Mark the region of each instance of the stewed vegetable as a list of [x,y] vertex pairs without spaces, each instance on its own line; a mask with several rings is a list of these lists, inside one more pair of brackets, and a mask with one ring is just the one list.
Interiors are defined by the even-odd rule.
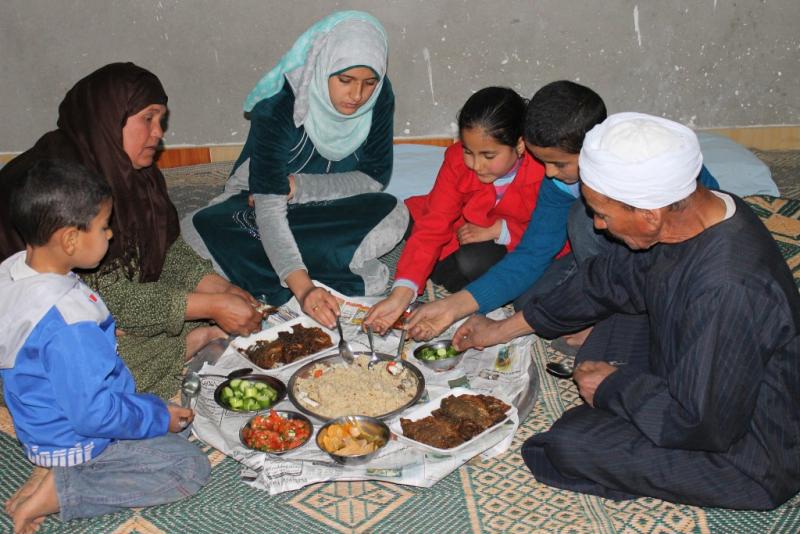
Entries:
[[298,419],[290,419],[282,417],[272,409],[267,416],[259,415],[255,416],[247,426],[242,429],[241,434],[243,442],[250,448],[266,452],[281,452],[296,448],[307,441],[311,433],[310,425],[305,421]]
[[278,394],[276,390],[268,384],[258,381],[254,381],[243,379],[233,379],[228,386],[223,388],[220,394],[220,398],[225,405],[230,409],[236,411],[255,411],[268,408],[277,400]]

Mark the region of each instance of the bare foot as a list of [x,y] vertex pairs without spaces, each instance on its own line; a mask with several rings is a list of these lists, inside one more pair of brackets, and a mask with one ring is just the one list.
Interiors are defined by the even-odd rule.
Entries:
[[16,510],[11,516],[13,521],[15,534],[30,534],[38,530],[45,517],[59,511],[60,507],[56,487],[55,478],[51,469],[46,474],[33,494],[24,499],[20,498]]
[[581,331],[571,334],[563,336],[563,338],[566,344],[573,347],[581,347],[584,343],[592,331],[593,327],[589,327]]
[[33,471],[28,479],[5,503],[5,510],[8,515],[12,515],[21,501],[26,499],[32,495],[38,487],[43,479],[49,471],[49,470],[43,467],[35,466]]
[[208,326],[206,327],[199,327],[191,331],[186,338],[186,344],[185,361],[189,361],[201,349],[213,340],[226,338],[228,334],[220,328],[216,326]]

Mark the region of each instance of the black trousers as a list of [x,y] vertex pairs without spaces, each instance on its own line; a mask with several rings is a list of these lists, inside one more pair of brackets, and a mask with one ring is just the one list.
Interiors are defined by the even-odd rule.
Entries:
[[481,276],[505,256],[507,250],[505,246],[496,244],[492,241],[486,241],[463,245],[456,251],[438,262],[435,266],[430,278],[435,283],[443,286],[451,293],[461,290],[468,284]]

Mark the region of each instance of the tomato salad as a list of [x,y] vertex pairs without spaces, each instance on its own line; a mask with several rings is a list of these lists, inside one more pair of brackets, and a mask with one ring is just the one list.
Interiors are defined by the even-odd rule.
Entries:
[[283,417],[271,409],[268,415],[258,415],[252,418],[249,424],[242,429],[241,436],[245,445],[253,449],[268,452],[284,452],[298,447],[306,442],[311,434],[310,425],[305,421],[298,419],[291,419]]

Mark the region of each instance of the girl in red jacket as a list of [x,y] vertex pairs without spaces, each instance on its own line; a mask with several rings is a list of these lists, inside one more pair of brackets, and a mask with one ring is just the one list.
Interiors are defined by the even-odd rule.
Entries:
[[381,332],[390,327],[424,287],[427,277],[454,293],[481,275],[517,245],[530,219],[544,175],[544,167],[526,152],[522,136],[526,101],[511,88],[487,87],[477,92],[468,99],[458,115],[459,141],[449,148],[430,194],[410,198],[405,201],[412,219],[411,232],[398,264],[395,282],[389,296],[371,309],[364,323]]

